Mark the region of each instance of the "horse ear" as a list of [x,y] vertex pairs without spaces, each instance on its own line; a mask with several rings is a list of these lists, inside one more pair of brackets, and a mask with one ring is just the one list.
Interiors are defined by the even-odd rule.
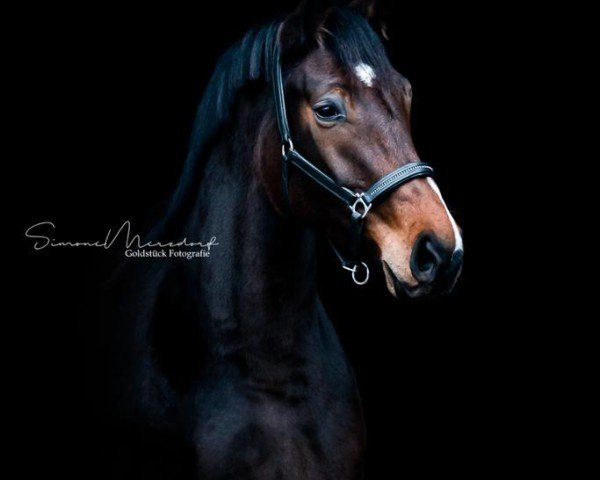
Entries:
[[296,9],[286,20],[280,38],[283,51],[293,51],[300,52],[315,42],[320,43],[321,39],[322,28],[334,7],[346,5],[355,9],[371,22],[373,27],[381,33],[387,40],[386,27],[383,20],[385,16],[382,11],[382,7],[377,0],[302,0]]
[[294,49],[299,50],[315,41],[320,42],[320,29],[326,21],[333,7],[340,3],[333,0],[302,0],[296,9],[286,20],[281,36],[282,45],[284,50]]
[[349,6],[358,10],[365,17],[370,20],[375,17],[377,0],[352,0],[349,4]]
[[383,37],[388,41],[387,28],[384,19],[386,16],[384,10],[385,6],[379,0],[351,0],[349,6],[357,10],[367,19],[368,19],[373,27],[380,32]]

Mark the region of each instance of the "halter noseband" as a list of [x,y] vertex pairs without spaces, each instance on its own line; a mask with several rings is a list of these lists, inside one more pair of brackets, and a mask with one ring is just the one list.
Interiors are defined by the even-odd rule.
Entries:
[[[276,39],[272,59],[272,74],[273,90],[276,109],[278,129],[280,134],[282,146],[282,168],[284,197],[289,207],[289,164],[293,165],[318,185],[348,206],[351,212],[351,222],[350,233],[353,240],[351,244],[354,257],[358,256],[362,228],[364,219],[372,208],[374,202],[385,194],[418,177],[433,176],[433,168],[423,162],[413,162],[402,166],[379,179],[364,192],[353,191],[344,186],[340,186],[336,181],[300,154],[294,147],[287,119],[281,62],[279,41]],[[369,278],[369,270],[367,264],[354,259],[350,260],[344,259],[332,243],[331,245],[343,268],[351,272],[354,282],[359,285],[365,285]],[[365,269],[364,279],[357,279],[358,271],[361,266]]]

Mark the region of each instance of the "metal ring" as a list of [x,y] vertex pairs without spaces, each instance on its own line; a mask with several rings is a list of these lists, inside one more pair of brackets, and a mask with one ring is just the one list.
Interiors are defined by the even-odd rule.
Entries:
[[356,284],[360,286],[364,285],[368,282],[370,274],[370,272],[368,267],[365,262],[361,262],[361,265],[364,266],[366,274],[364,280],[360,281],[356,279],[356,273],[358,269],[358,264],[354,266],[355,267],[351,270],[352,272],[352,278],[355,283]]
[[[351,211],[355,214],[359,215],[361,219],[364,219],[372,207],[372,203],[367,204],[363,199],[364,193],[355,194],[356,198],[355,202],[350,207]],[[361,211],[357,208],[361,205]]]
[[288,139],[283,142],[285,143],[282,143],[282,154],[283,158],[287,158],[288,153],[294,150],[294,146],[292,140],[288,138]]

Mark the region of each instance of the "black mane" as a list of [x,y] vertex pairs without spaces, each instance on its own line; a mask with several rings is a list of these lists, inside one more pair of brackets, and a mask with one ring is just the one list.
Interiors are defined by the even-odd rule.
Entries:
[[[209,148],[225,124],[229,121],[232,108],[241,89],[250,82],[259,81],[270,82],[270,69],[272,53],[280,22],[274,21],[250,30],[242,39],[224,53],[214,71],[198,108],[192,131],[187,158],[177,187],[169,202],[167,211],[158,229],[163,235],[166,230],[170,231],[185,220],[193,203]],[[315,48],[319,42],[335,56],[341,68],[350,70],[360,63],[370,65],[379,76],[384,77],[390,66],[384,46],[365,18],[353,9],[347,8],[334,8],[318,32],[319,41],[315,38],[305,51]]]
[[278,22],[271,22],[260,27],[252,29],[237,43],[226,51],[220,59],[210,79],[198,108],[192,130],[186,161],[176,189],[169,202],[165,217],[157,227],[162,235],[167,230],[171,235],[173,229],[177,229],[189,211],[199,184],[203,168],[210,146],[224,125],[228,122],[231,110],[241,88],[252,81],[269,80],[269,63],[277,34]]

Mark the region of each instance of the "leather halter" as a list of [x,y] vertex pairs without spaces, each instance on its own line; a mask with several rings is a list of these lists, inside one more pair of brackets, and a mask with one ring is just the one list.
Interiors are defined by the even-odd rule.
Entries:
[[[293,144],[287,118],[285,100],[279,41],[275,40],[272,58],[272,74],[273,90],[276,109],[278,129],[280,134],[282,147],[282,169],[284,197],[289,207],[289,165],[291,164],[322,188],[348,206],[351,212],[350,229],[352,255],[357,258],[359,248],[363,222],[373,205],[375,201],[406,183],[418,177],[433,176],[433,169],[424,162],[415,162],[406,164],[385,175],[363,192],[355,191],[340,185],[330,176],[300,154]],[[366,263],[355,260],[344,259],[338,250],[331,244],[334,251],[341,263],[343,268],[351,272],[354,282],[359,285],[365,285],[369,278],[369,270]],[[357,279],[357,272],[361,266],[365,269],[364,279]]]

